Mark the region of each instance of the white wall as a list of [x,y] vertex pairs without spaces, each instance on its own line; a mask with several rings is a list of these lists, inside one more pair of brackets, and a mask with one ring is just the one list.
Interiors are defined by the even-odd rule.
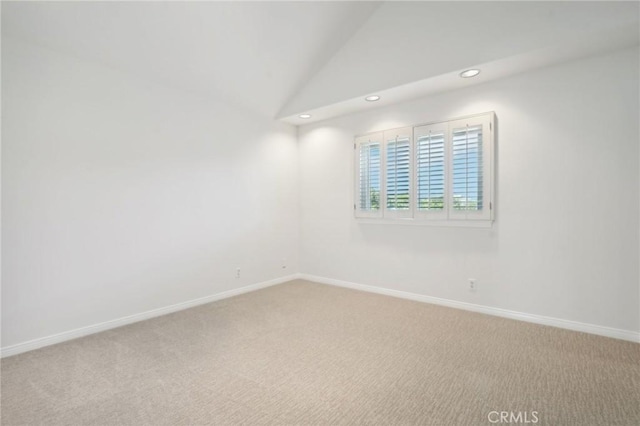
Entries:
[[[638,53],[636,48],[517,75],[508,79],[398,105],[304,126],[299,129],[301,272],[319,276],[516,311],[632,331],[639,331],[639,208]],[[373,131],[494,110],[497,115],[497,219],[491,230],[360,223],[353,218],[353,135]],[[477,278],[478,290],[471,293],[467,288],[467,278]]]
[[[230,106],[223,100],[206,100],[41,48],[4,38],[2,49],[2,348],[8,346],[298,272],[628,330],[639,330],[640,196],[638,106],[638,54],[635,49],[570,63],[455,92],[302,127],[296,147],[296,129]],[[464,115],[495,109],[498,119],[497,220],[492,230],[361,224],[352,217],[352,140],[354,134]],[[479,289],[473,294],[466,289],[466,279],[477,278]],[[235,267],[242,267],[242,278],[235,279]],[[281,269],[281,258],[287,258],[287,269]]]
[[[286,275],[297,271],[297,152],[295,128],[230,107],[222,100],[214,102],[129,77],[119,72],[4,37],[2,47],[2,202],[3,258],[2,281],[2,343],[4,347]],[[235,278],[237,265],[242,268],[240,280]],[[288,269],[281,268],[282,258],[287,258]]]

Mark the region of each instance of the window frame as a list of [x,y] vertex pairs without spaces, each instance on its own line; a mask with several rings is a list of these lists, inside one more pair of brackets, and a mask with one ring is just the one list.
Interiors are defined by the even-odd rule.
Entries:
[[[375,223],[388,224],[397,223],[417,225],[476,227],[491,227],[494,220],[495,208],[495,146],[496,142],[495,127],[495,112],[488,112],[393,129],[388,129],[354,137],[354,217],[363,223]],[[482,174],[483,206],[482,210],[464,211],[453,210],[453,130],[466,126],[482,126]],[[418,139],[430,131],[441,131],[444,135],[444,209],[432,211],[418,209],[419,168]],[[389,135],[408,135],[410,142],[409,192],[409,209],[400,211],[387,208],[386,188],[387,184],[387,148]],[[378,211],[363,211],[358,209],[359,183],[359,147],[364,143],[370,143],[372,139],[380,142],[380,202]]]

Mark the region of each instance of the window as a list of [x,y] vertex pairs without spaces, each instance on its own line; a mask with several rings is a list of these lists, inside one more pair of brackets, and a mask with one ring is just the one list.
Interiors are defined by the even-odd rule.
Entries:
[[397,129],[356,137],[354,147],[356,151],[356,201],[354,205],[356,218],[410,219],[417,223],[449,223],[490,222],[493,218],[493,151],[494,135],[493,131],[494,113],[486,113],[479,115],[437,123]]

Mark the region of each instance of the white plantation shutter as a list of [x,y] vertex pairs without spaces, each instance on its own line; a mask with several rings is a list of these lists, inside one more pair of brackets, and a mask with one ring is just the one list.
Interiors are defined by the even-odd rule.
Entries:
[[446,197],[447,193],[446,165],[445,156],[448,134],[448,126],[444,123],[433,124],[414,128],[415,157],[415,169],[416,195],[415,204],[416,212],[415,217],[446,219],[447,213]]
[[392,217],[411,217],[412,215],[412,154],[412,128],[402,128],[384,132],[385,148],[385,216]]
[[489,226],[494,216],[494,128],[495,116],[493,112],[463,118],[413,127],[400,128],[356,137],[354,145],[355,153],[355,183],[354,204],[355,216],[359,218],[382,218],[389,223],[397,222],[480,227]]
[[356,182],[355,195],[356,201],[354,205],[355,213],[356,217],[382,217],[382,196],[381,192],[382,186],[382,133],[367,135],[357,138],[354,146],[356,153],[355,158]]
[[449,122],[449,134],[451,142],[449,152],[450,179],[449,218],[454,219],[479,220],[491,218],[491,157],[492,124],[488,116],[481,116]]
[[473,211],[482,210],[483,204],[483,192],[482,188],[483,178],[482,135],[482,126],[468,126],[464,128],[454,129],[452,133],[453,148],[453,165],[452,169],[453,177],[452,181],[453,185],[453,195],[454,203],[452,206],[454,210],[462,210]]

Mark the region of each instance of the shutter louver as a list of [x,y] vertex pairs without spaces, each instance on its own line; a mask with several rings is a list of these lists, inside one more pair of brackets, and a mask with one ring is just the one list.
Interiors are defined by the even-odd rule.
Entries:
[[480,211],[484,209],[484,204],[483,147],[483,140],[482,125],[478,125],[452,129],[452,189],[453,193],[452,208],[456,211]]
[[398,138],[387,142],[386,162],[386,197],[387,201],[386,205],[387,209],[396,210],[408,210],[410,207],[410,170],[411,146],[409,138]]
[[417,190],[417,204],[416,206],[419,211],[441,211],[444,209],[445,189],[445,134],[442,132],[433,132],[429,131],[427,135],[417,136],[416,144]]

